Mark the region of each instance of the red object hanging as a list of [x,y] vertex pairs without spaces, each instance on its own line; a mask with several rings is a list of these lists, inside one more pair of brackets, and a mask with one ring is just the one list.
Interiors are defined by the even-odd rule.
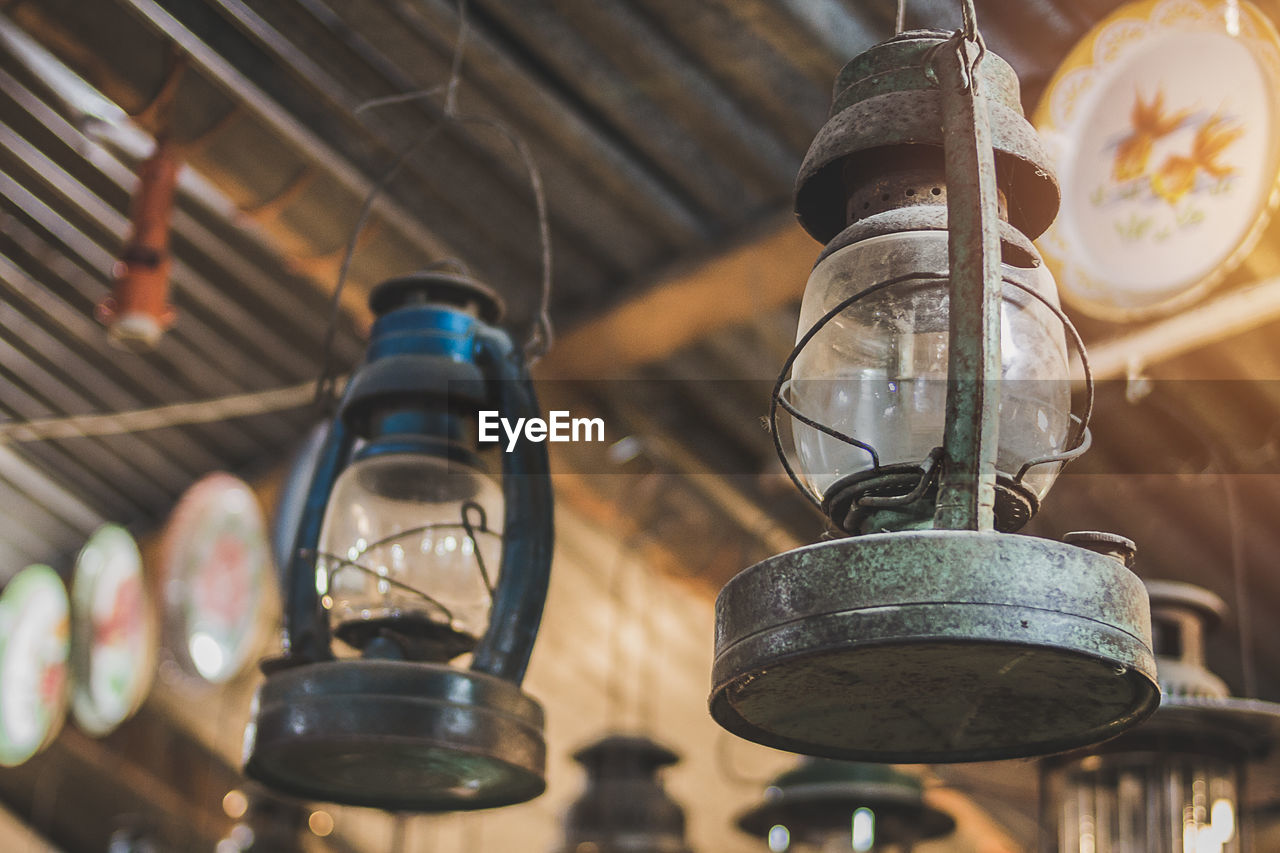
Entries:
[[152,349],[175,319],[176,314],[169,302],[170,274],[169,232],[175,187],[181,163],[174,145],[163,136],[158,138],[152,155],[140,165],[138,183],[133,200],[131,235],[113,269],[113,292],[100,303],[97,309],[98,319],[107,327],[112,341],[131,349]]

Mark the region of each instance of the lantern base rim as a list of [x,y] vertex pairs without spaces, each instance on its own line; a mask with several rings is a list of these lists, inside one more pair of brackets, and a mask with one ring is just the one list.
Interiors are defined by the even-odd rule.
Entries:
[[255,700],[256,713],[246,732],[246,775],[272,788],[301,798],[404,812],[464,811],[509,805],[533,799],[545,790],[545,750],[543,709],[516,685],[492,676],[439,664],[361,659],[312,663],[273,671],[260,687]]
[[717,626],[711,714],[721,726],[746,739],[789,751],[838,759],[894,763],[950,763],[1046,755],[1108,740],[1150,716],[1159,703],[1146,594],[1141,582],[1117,560],[1052,540],[990,532],[928,530],[867,535],[811,545],[770,558],[740,573],[723,588],[716,605]]
[[[1246,761],[1263,760],[1280,768],[1280,703],[1233,697],[1220,697],[1164,694],[1158,710],[1140,727],[1088,753],[1097,754],[1152,751],[1163,753],[1172,751],[1203,752],[1214,755],[1233,754]],[[1078,759],[1080,752],[1060,757],[1066,760]]]

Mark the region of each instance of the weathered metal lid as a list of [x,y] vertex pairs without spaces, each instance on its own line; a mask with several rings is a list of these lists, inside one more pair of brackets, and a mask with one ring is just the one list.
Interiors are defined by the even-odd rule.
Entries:
[[[905,146],[928,146],[941,149],[943,138],[941,96],[926,65],[932,50],[945,42],[949,34],[933,31],[911,31],[878,45],[850,61],[838,77],[830,118],[814,139],[797,176],[794,209],[801,225],[817,240],[826,243],[846,226],[846,193],[841,173],[848,161],[884,156],[884,149]],[[988,51],[978,69],[979,85],[988,101],[999,188],[1007,197],[1010,223],[1033,240],[1045,231],[1056,216],[1060,201],[1058,185],[1042,142],[1022,113],[1016,76],[1006,62]]]
[[852,813],[861,807],[874,811],[877,842],[885,844],[906,844],[942,837],[954,830],[955,822],[949,815],[924,803],[922,785],[917,778],[885,765],[810,759],[775,779],[768,788],[763,802],[739,817],[738,826],[746,833],[766,839],[774,826],[782,825],[796,838],[815,841],[829,833],[849,830]]
[[520,803],[538,796],[546,788],[542,708],[512,683],[487,675],[434,664],[374,660],[342,660],[298,666],[271,673],[258,691],[254,719],[246,732],[246,775],[276,790],[306,799],[409,812],[436,812],[481,809]]
[[424,304],[444,304],[472,310],[477,317],[486,323],[493,324],[501,320],[505,310],[504,302],[496,291],[470,276],[463,267],[459,270],[429,269],[390,279],[375,286],[369,293],[369,305],[374,314],[380,316],[396,308],[417,302]]
[[930,530],[867,535],[808,546],[765,560],[729,581],[718,598],[711,714],[722,726],[744,738],[792,752],[861,761],[925,763],[989,760],[1049,754],[1103,741],[1139,723],[1154,711],[1159,701],[1146,592],[1139,580],[1116,560],[1062,543],[1012,534]]

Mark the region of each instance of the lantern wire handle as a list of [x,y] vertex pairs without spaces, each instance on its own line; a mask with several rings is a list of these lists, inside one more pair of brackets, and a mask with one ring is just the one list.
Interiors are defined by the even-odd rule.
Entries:
[[[488,527],[487,515],[483,507],[472,501],[463,502],[460,522],[429,523],[400,531],[365,545],[355,557],[344,558],[340,555],[320,551],[314,555],[338,563],[337,568],[331,572],[330,577],[336,576],[343,568],[354,568],[390,585],[424,599],[436,607],[452,622],[454,616],[452,611],[441,602],[424,592],[399,580],[383,575],[359,562],[359,558],[370,551],[403,538],[434,530],[462,529],[471,543],[479,574],[491,601],[494,595],[494,583],[486,565],[477,534],[500,535]],[[472,522],[471,513],[476,513],[477,522]]]
[[[843,443],[862,449],[871,456],[873,470],[881,469],[881,459],[873,446],[804,415],[787,398],[791,384],[787,377],[800,353],[825,326],[858,301],[882,290],[910,281],[947,280],[949,273],[912,272],[900,275],[872,285],[840,301],[811,326],[799,340],[783,364],[774,386],[770,401],[769,426],[776,453],[789,479],[811,503],[822,512],[822,503],[810,489],[802,483],[791,465],[783,445],[777,422],[777,409],[781,407],[796,420]],[[1067,439],[1069,447],[1058,453],[1032,459],[1023,464],[1013,480],[1019,484],[1031,468],[1053,462],[1068,462],[1088,451],[1092,441],[1089,429],[1095,400],[1095,390],[1092,370],[1082,338],[1067,314],[1060,308],[1026,284],[1006,277],[1002,283],[1014,286],[1040,302],[1063,324],[1079,354],[1085,378],[1085,401],[1083,413],[1070,416],[1076,426],[1075,435]],[[923,493],[937,466],[926,463],[922,470],[922,480],[908,495],[869,499],[882,503],[862,503],[867,506],[889,506],[907,502],[906,498]],[[938,448],[930,453],[931,460]]]
[[[494,596],[494,584],[485,562],[477,537],[477,531],[481,532],[490,533],[487,523],[487,514],[482,506],[472,501],[463,502],[461,524],[471,542],[478,569],[491,601]],[[478,515],[479,523],[478,528],[472,523],[469,516],[472,511]]]
[[444,94],[443,117],[426,130],[421,137],[408,145],[379,177],[366,195],[347,241],[337,279],[328,307],[328,320],[322,346],[321,374],[316,384],[315,402],[328,414],[336,404],[336,380],[333,363],[333,348],[341,305],[341,300],[359,238],[368,223],[374,204],[404,165],[437,137],[443,128],[443,121],[488,127],[506,140],[518,155],[526,172],[536,211],[540,248],[540,282],[538,308],[523,348],[526,361],[531,365],[548,352],[554,340],[554,330],[550,315],[553,265],[548,207],[541,173],[525,140],[500,120],[484,116],[463,114],[458,111],[457,98],[461,80],[462,62],[470,27],[466,0],[458,0],[458,27],[448,82],[424,89],[368,100],[356,106],[352,115],[387,106],[427,99]]
[[906,7],[907,0],[898,0],[895,19],[895,27],[894,34],[897,35],[902,33],[905,29]]

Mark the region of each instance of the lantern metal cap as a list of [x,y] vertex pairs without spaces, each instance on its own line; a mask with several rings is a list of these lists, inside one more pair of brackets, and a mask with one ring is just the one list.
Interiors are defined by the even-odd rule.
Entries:
[[1144,583],[1147,589],[1153,611],[1164,609],[1179,609],[1191,611],[1199,616],[1206,628],[1215,627],[1225,619],[1229,611],[1227,604],[1222,598],[1209,590],[1192,583],[1158,579],[1145,579]]
[[[941,95],[926,64],[934,48],[944,43],[950,34],[931,31],[912,31],[875,46],[849,62],[838,78],[830,116],[813,140],[796,179],[794,210],[801,226],[817,240],[826,244],[848,224],[846,204],[848,193],[842,176],[849,167],[874,175],[887,158],[936,148],[939,171],[942,161]],[[1044,145],[1022,112],[1017,77],[1007,63],[988,50],[978,72],[980,87],[988,102],[999,189],[1007,198],[1010,223],[1033,240],[1045,231],[1056,216],[1060,202],[1060,190]]]
[[1144,720],[1159,702],[1146,593],[1140,581],[1117,560],[1060,542],[1010,534],[931,530],[868,535],[816,544],[772,557],[740,573],[724,587],[716,603],[716,635],[711,714],[724,728],[747,739],[787,751],[858,761],[930,763],[988,760],[1045,755],[1107,740]]
[[505,311],[505,305],[501,297],[495,290],[472,277],[463,265],[457,263],[453,269],[428,269],[387,280],[375,286],[369,294],[369,306],[375,315],[380,316],[398,308],[418,302],[422,304],[444,304],[471,311],[485,323],[494,324],[500,321]]
[[797,838],[815,838],[833,831],[847,830],[853,812],[859,808],[870,808],[875,814],[877,838],[887,844],[910,843],[944,837],[955,829],[955,821],[950,815],[924,803],[922,783],[915,777],[885,765],[810,759],[775,779],[766,791],[764,801],[740,816],[737,823],[741,830],[756,837],[767,838],[772,826],[783,825]]
[[1063,534],[1061,542],[1081,548],[1118,560],[1127,568],[1132,567],[1137,555],[1137,546],[1134,541],[1121,535],[1105,531],[1073,531]]
[[442,665],[376,660],[341,660],[297,666],[272,672],[258,690],[254,721],[246,732],[246,775],[275,789],[306,799],[409,812],[461,811],[510,805],[530,800],[544,791],[545,749],[542,708],[515,685],[492,676]]
[[573,754],[573,759],[591,772],[617,767],[634,767],[648,772],[678,763],[681,758],[674,751],[646,736],[638,735],[613,734],[587,745]]

